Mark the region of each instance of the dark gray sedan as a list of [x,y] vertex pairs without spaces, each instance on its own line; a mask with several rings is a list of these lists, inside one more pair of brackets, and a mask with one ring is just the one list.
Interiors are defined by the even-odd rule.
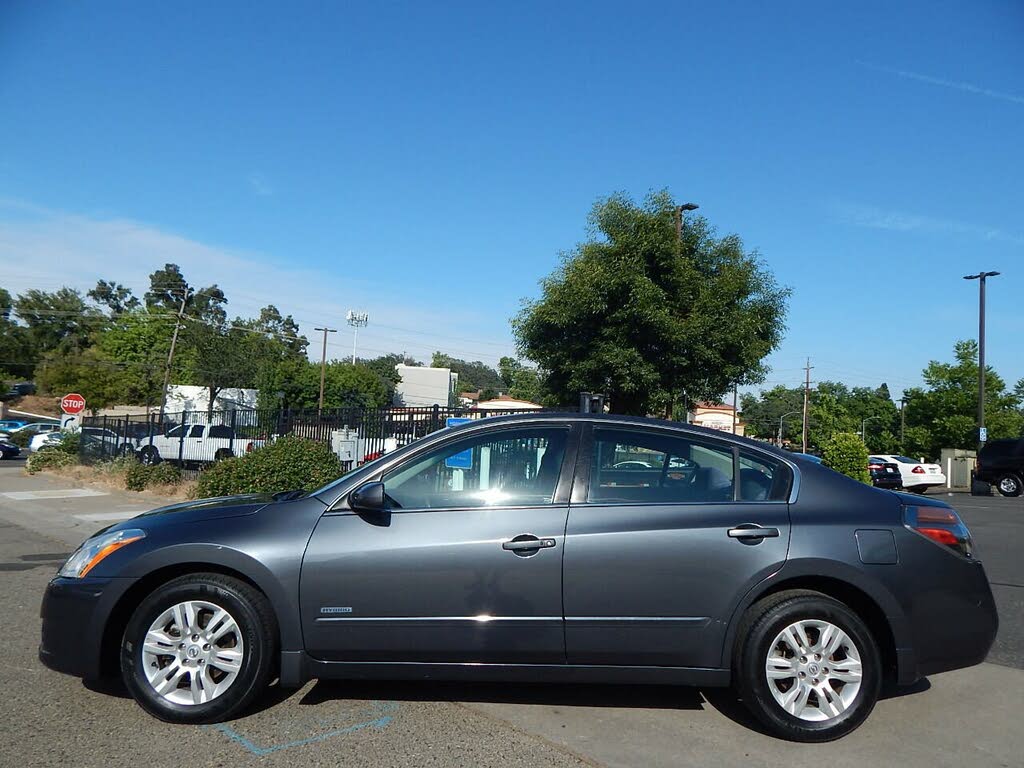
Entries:
[[996,635],[997,615],[984,570],[973,552],[970,534],[953,509],[941,501],[878,490],[756,442],[670,422],[634,418],[540,414],[489,418],[439,432],[387,455],[312,493],[222,498],[162,508],[104,530],[74,553],[45,591],[40,659],[51,668],[90,679],[119,671],[138,704],[162,720],[202,724],[236,716],[277,678],[285,688],[313,678],[517,680],[733,686],[771,732],[793,740],[824,741],[848,733],[868,717],[885,678],[905,686],[926,675],[980,663]]

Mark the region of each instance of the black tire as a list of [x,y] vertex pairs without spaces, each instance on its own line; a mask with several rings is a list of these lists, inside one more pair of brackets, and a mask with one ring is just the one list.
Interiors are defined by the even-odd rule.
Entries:
[[139,453],[139,459],[142,464],[149,466],[154,466],[160,463],[162,460],[157,449],[152,446],[144,446]]
[[1000,478],[995,485],[1000,494],[1005,497],[1016,497],[1020,496],[1024,487],[1021,477],[1015,474],[1009,473]]
[[917,494],[921,495],[925,495],[928,490],[928,486],[920,485],[916,486],[912,486],[909,490]]
[[[771,734],[791,741],[808,742],[826,742],[842,737],[857,728],[868,717],[878,698],[882,682],[882,668],[879,651],[871,632],[857,614],[841,602],[816,592],[791,590],[773,595],[753,605],[748,611],[739,629],[738,642],[733,664],[735,685],[743,702]],[[844,631],[860,652],[862,671],[861,687],[852,703],[839,715],[828,720],[816,722],[801,719],[786,711],[773,697],[765,671],[765,664],[775,639],[784,629],[795,622],[808,619],[827,621]]]
[[137,457],[136,451],[133,446],[129,443],[124,443],[119,451],[119,455],[123,457]]
[[234,455],[231,449],[225,448],[216,450],[214,457],[214,461],[217,462],[233,457]]
[[[277,666],[278,644],[277,621],[269,602],[263,594],[249,584],[234,578],[214,573],[197,573],[176,578],[159,587],[143,600],[128,622],[121,644],[121,670],[126,687],[141,707],[154,716],[167,722],[192,724],[221,722],[240,713],[267,689]],[[225,609],[235,619],[244,645],[244,654],[236,678],[222,694],[205,703],[186,705],[169,701],[157,693],[146,677],[142,644],[151,625],[166,609],[188,600],[201,600]]]

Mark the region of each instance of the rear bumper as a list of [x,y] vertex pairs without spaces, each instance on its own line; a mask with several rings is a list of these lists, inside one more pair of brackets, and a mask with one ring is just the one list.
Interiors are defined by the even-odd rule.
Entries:
[[896,490],[903,487],[900,477],[887,477],[872,478],[872,483],[874,487],[891,490]]
[[111,613],[120,598],[135,580],[131,579],[66,579],[58,577],[49,583],[44,594],[40,612],[42,621],[39,659],[46,666],[55,671],[88,679],[95,679],[102,675],[102,654],[104,635]]
[[902,475],[902,482],[904,487],[909,488],[924,486],[929,487],[940,486],[946,484],[946,477],[944,473],[938,473],[938,474]]

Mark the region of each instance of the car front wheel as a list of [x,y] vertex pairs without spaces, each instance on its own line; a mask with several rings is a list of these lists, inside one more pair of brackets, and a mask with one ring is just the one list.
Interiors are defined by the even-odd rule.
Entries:
[[1023,486],[1021,478],[1012,474],[1008,474],[998,479],[997,488],[1001,495],[1008,497],[1016,497],[1021,495]]
[[136,701],[149,713],[165,721],[180,723],[210,723],[225,720],[244,710],[268,685],[274,668],[277,643],[276,622],[267,598],[247,583],[219,574],[195,574],[179,577],[156,589],[139,605],[128,624],[122,641],[121,668],[125,684]]
[[741,698],[754,715],[775,735],[792,741],[823,742],[839,738],[854,730],[867,718],[876,703],[881,686],[881,663],[876,643],[863,621],[843,603],[818,593],[790,591],[769,597],[751,608],[740,631],[741,642],[734,665]]

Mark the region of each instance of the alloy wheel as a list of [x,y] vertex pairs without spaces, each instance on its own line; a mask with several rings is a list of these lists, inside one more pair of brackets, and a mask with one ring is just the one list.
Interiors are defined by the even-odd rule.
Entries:
[[142,648],[142,663],[147,678],[154,691],[167,701],[181,705],[204,704],[221,696],[235,681],[240,671],[244,657],[242,633],[234,618],[223,608],[211,602],[193,600],[175,604],[164,611],[153,621],[145,636]]
[[1019,482],[1015,477],[1009,476],[1005,476],[999,482],[998,487],[1001,493],[1005,495],[1016,495],[1019,491]]
[[765,673],[772,696],[782,709],[799,719],[810,722],[824,722],[838,717],[853,705],[861,688],[862,672],[861,653],[848,634],[836,625],[822,620],[801,620],[791,624],[781,631],[771,645],[765,664]]

